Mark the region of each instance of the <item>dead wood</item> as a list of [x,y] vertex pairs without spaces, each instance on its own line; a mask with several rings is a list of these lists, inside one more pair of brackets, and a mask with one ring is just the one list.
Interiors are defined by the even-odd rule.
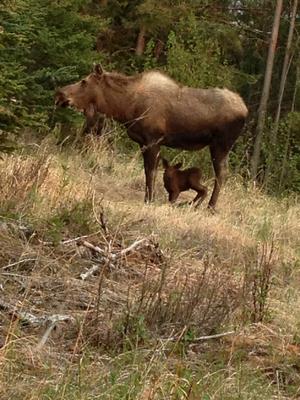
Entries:
[[113,253],[102,249],[98,246],[96,246],[85,240],[79,243],[84,246],[101,255],[101,264],[96,264],[91,267],[87,272],[81,274],[80,276],[82,280],[85,280],[99,270],[103,264],[107,264],[109,268],[114,269],[116,268],[116,264],[112,263],[123,257],[135,251],[136,251],[142,247],[147,247],[151,245],[149,238],[144,238],[136,241],[126,248],[118,252]]
[[26,259],[23,259],[13,263],[11,263],[1,268],[4,270],[8,269],[14,266],[16,266],[23,263],[29,262],[33,262],[37,261],[37,258],[30,258]]
[[50,323],[55,325],[56,323],[64,321],[69,321],[73,322],[76,320],[72,316],[68,315],[55,314],[47,316],[48,315],[40,316],[35,316],[34,314],[18,309],[17,304],[15,305],[10,304],[0,299],[0,309],[1,309],[7,312],[11,315],[17,318],[24,324],[40,325],[44,325],[50,322]]
[[[208,340],[213,339],[221,338],[226,336],[233,335],[237,333],[236,331],[230,331],[222,333],[211,335],[207,335],[193,338],[189,338],[188,341],[192,343]],[[183,335],[178,335],[180,336],[165,338],[166,339],[161,339],[162,341],[173,342],[179,342],[181,339]]]

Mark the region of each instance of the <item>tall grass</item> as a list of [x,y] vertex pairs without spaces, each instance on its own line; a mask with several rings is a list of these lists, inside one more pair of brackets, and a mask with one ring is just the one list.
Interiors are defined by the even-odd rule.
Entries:
[[[35,151],[25,148],[22,152],[4,156],[0,161],[0,270],[1,298],[16,308],[11,312],[0,305],[1,324],[0,329],[0,394],[3,399],[258,399],[298,398],[300,383],[297,372],[299,348],[299,243],[300,208],[295,199],[272,199],[253,188],[244,186],[237,177],[231,176],[221,194],[218,213],[212,215],[203,206],[198,210],[185,206],[169,207],[158,172],[156,203],[143,205],[144,178],[139,152],[125,158],[116,145],[104,139],[88,138],[73,148],[59,149],[48,139]],[[115,265],[105,264],[99,255],[83,246],[80,240],[64,244],[64,240],[84,236],[86,240],[108,252],[116,252],[142,237],[149,237],[151,245],[120,259]],[[66,314],[74,317],[73,322],[58,323],[42,346],[42,340],[49,326],[26,324],[18,317],[20,310],[40,315]],[[83,282],[79,275],[96,264],[101,264],[100,271]],[[233,330],[237,333],[227,337],[202,341],[199,337]],[[180,199],[189,199],[193,194],[185,193]]]

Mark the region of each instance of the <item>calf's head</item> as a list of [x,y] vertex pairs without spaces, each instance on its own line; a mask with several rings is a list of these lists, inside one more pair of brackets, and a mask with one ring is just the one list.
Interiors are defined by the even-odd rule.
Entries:
[[99,90],[101,85],[101,80],[104,72],[100,64],[94,66],[92,73],[85,78],[73,84],[65,86],[57,90],[55,96],[55,105],[63,107],[72,107],[79,111],[84,113],[86,117],[90,118],[94,117],[96,112],[101,110],[101,106],[104,102],[103,95],[101,90]]
[[170,165],[166,159],[162,158],[162,162],[164,170],[165,170],[164,175],[167,176],[171,176],[182,167],[182,163],[181,162],[176,164],[173,166]]

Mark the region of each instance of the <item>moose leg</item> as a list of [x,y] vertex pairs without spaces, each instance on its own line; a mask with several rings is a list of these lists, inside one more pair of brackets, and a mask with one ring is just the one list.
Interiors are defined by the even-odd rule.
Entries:
[[175,203],[175,202],[177,199],[180,193],[179,191],[173,191],[169,192],[169,202],[173,203],[171,204]]
[[226,175],[227,169],[227,163],[228,151],[221,150],[220,148],[216,147],[210,147],[210,149],[211,157],[215,173],[215,182],[213,192],[208,205],[209,208],[214,209],[216,205],[222,184],[223,184]]
[[160,151],[159,149],[155,159],[154,173],[153,176],[153,200],[155,200],[155,187],[157,175],[158,166],[160,161]]
[[145,202],[151,202],[153,199],[154,179],[155,181],[156,170],[158,165],[159,155],[159,150],[160,150],[158,146],[151,146],[142,151],[144,162],[144,167],[146,184],[145,193]]

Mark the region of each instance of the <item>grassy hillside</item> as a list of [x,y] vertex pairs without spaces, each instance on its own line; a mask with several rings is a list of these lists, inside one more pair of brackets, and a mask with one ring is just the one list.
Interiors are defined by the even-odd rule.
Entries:
[[[115,147],[100,139],[88,139],[79,146],[67,150],[56,147],[49,138],[39,145],[26,144],[18,153],[3,156],[0,161],[0,399],[108,399],[204,399],[295,399],[300,397],[300,294],[300,207],[295,198],[274,199],[267,197],[256,189],[245,187],[238,177],[230,176],[221,194],[217,214],[211,215],[204,204],[197,210],[185,205],[171,207],[167,203],[160,172],[157,179],[157,198],[155,204],[143,205],[144,179],[140,154],[125,156]],[[181,195],[182,201],[192,198],[191,192]],[[93,267],[98,269],[94,274],[82,276]],[[59,315],[63,321],[53,322],[55,316]],[[211,189],[212,181],[208,179],[207,184]],[[223,333],[219,339],[212,336]]]

